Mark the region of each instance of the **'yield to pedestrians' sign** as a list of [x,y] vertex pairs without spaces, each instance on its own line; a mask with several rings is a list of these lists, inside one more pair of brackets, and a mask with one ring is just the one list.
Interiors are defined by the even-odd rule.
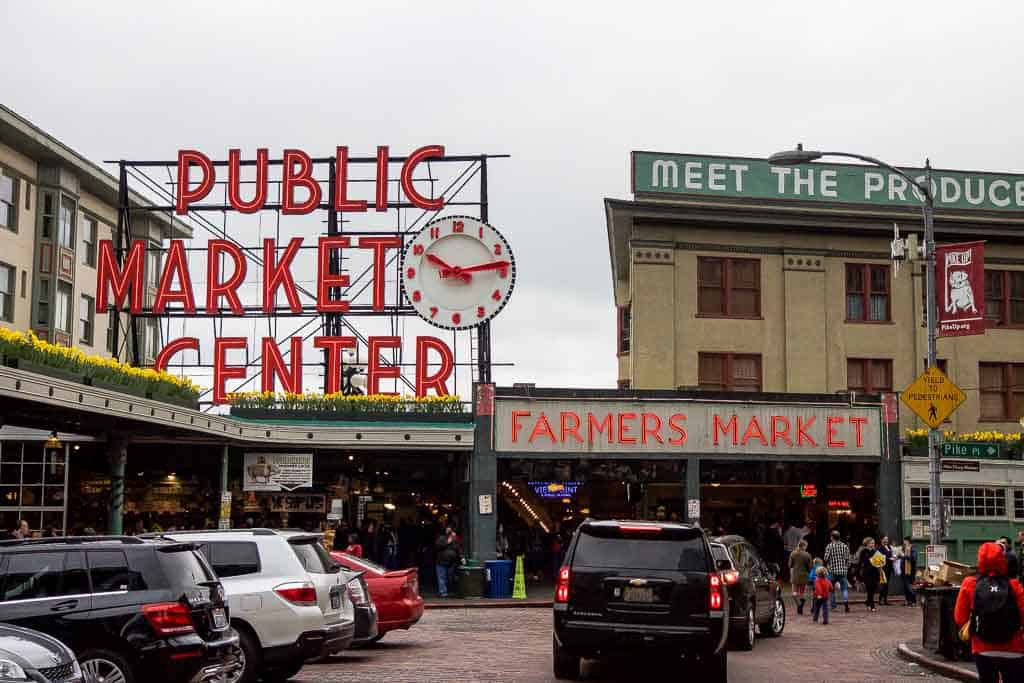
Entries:
[[902,401],[927,424],[936,430],[964,401],[967,395],[936,367],[929,367],[908,387],[900,395]]

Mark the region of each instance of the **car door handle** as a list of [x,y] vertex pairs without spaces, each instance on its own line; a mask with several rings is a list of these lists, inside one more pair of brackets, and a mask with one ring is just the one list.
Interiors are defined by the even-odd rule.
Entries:
[[67,600],[61,601],[52,606],[50,611],[56,612],[69,611],[74,609],[78,606],[79,602],[77,599]]

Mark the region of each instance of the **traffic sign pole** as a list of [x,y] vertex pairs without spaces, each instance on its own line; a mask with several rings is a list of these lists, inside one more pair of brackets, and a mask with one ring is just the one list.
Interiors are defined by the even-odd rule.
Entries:
[[[937,331],[936,327],[935,252],[933,215],[932,176],[930,160],[926,160],[926,176],[923,187],[919,185],[924,200],[923,209],[925,251],[926,309],[927,344],[927,363],[929,368],[936,366]],[[941,490],[941,462],[938,440],[938,429],[929,425],[928,437],[930,545],[939,546],[942,541],[943,524]]]

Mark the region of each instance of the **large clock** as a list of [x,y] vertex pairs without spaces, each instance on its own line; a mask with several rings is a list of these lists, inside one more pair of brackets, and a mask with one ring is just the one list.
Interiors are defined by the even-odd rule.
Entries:
[[470,216],[448,216],[430,221],[405,247],[402,269],[402,283],[405,296],[411,305],[423,319],[436,326],[448,329],[468,329],[491,319],[505,306],[513,290],[515,279],[515,262],[507,241],[494,227]]

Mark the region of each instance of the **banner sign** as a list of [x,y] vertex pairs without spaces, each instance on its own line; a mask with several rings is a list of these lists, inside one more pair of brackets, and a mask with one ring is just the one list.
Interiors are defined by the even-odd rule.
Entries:
[[[633,151],[632,156],[632,187],[635,194],[693,195],[869,204],[881,206],[921,206],[923,199],[918,190],[900,176],[874,166],[850,164],[815,163],[792,166],[771,164],[765,159]],[[1024,175],[1014,174],[932,169],[932,190],[936,209],[956,209],[1024,212]],[[923,169],[900,168],[916,180],[925,180]]]
[[494,431],[494,449],[499,452],[550,454],[633,453],[742,455],[771,454],[796,455],[823,454],[878,457],[881,452],[881,409],[864,407],[776,404],[725,404],[700,401],[496,398],[495,402]]
[[270,512],[301,513],[313,513],[322,514],[325,510],[325,495],[319,494],[283,494],[270,496]]
[[936,299],[938,311],[937,330],[940,337],[976,335],[985,333],[985,289],[984,266],[984,242],[966,243],[936,246]]
[[244,460],[244,491],[292,491],[298,488],[312,486],[313,468],[313,454],[277,453],[246,453]]

